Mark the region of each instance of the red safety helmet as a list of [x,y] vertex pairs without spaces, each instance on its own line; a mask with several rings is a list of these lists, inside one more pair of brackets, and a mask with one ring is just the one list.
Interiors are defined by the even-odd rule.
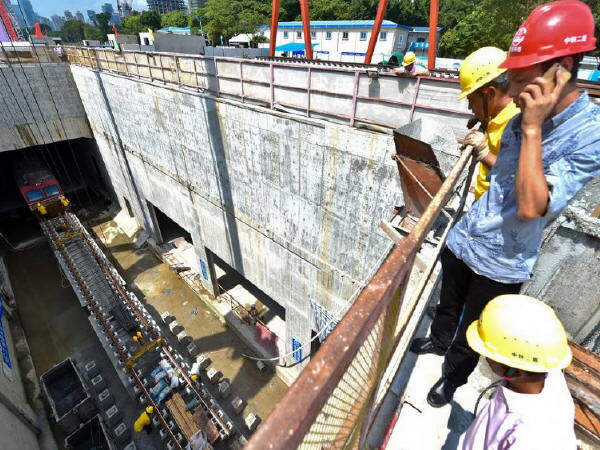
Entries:
[[594,35],[594,19],[589,6],[579,0],[563,0],[545,4],[535,8],[519,28],[514,37],[507,58],[499,67],[510,69],[526,67],[567,55],[581,53],[594,50],[596,45],[596,39]]

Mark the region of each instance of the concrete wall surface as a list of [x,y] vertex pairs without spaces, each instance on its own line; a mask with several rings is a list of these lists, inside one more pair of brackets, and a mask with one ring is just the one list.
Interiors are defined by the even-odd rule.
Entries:
[[600,354],[600,262],[600,210],[598,206],[600,195],[600,176],[590,182],[575,196],[562,214],[546,232],[539,258],[534,268],[533,278],[521,289],[523,293],[542,299],[553,307],[563,323],[570,337],[590,350]]
[[3,303],[2,323],[2,327],[8,350],[9,364],[5,362],[4,357],[0,354],[0,449],[14,450],[39,449],[38,439],[34,431],[38,426],[38,417],[29,404],[24,388],[15,348],[15,344],[11,330],[12,307],[9,301],[12,297],[12,291],[3,259],[0,257],[0,299]]
[[[403,204],[398,171],[390,156],[395,151],[392,136],[271,111],[263,108],[235,103],[91,70],[73,65],[72,71],[113,186],[123,206],[123,196],[127,197],[137,217],[151,233],[155,225],[148,202],[157,207],[191,234],[198,257],[205,263],[207,247],[286,308],[286,345],[291,352],[291,339],[304,343],[308,342],[313,322],[309,301],[313,300],[332,312],[338,312],[391,248],[390,241],[378,228],[379,219],[392,217],[392,207]],[[205,280],[207,287],[212,286],[208,276]]]
[[2,100],[0,104],[0,151],[8,151],[70,139],[92,136],[79,95],[67,63],[21,64],[14,63],[0,68],[0,89]]

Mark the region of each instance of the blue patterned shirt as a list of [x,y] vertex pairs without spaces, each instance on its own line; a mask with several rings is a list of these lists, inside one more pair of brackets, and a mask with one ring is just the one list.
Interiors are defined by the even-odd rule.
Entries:
[[562,112],[542,124],[542,157],[544,172],[550,191],[547,212],[543,217],[524,221],[517,217],[517,202],[515,190],[515,180],[521,145],[521,114],[516,115],[508,124],[502,136],[501,150],[490,175],[490,188],[468,211],[449,233],[447,247],[471,269],[478,274],[502,283],[520,283],[529,279],[538,254],[543,230],[553,220],[558,217],[569,201],[588,181],[600,173],[600,107],[591,102],[586,92],[582,92],[578,99]]

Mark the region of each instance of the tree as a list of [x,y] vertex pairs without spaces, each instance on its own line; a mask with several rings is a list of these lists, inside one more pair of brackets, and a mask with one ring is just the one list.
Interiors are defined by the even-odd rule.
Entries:
[[140,23],[146,27],[151,29],[156,30],[161,28],[161,18],[159,14],[155,11],[143,11],[140,15]]
[[190,31],[192,35],[199,35],[201,34],[200,30],[206,22],[206,8],[201,8],[190,15],[189,25],[190,27]]
[[84,39],[89,40],[104,40],[105,38],[99,28],[95,27],[92,26],[88,24],[84,24],[83,29]]
[[253,34],[259,26],[269,23],[271,12],[271,5],[261,0],[245,0],[240,3],[240,11],[238,16],[236,34],[243,33],[248,33]]
[[141,23],[141,15],[132,15],[123,19],[122,24],[123,33],[133,35],[137,35],[138,33],[147,31],[148,27]]
[[348,3],[343,0],[313,0],[311,3],[311,11],[310,9],[311,20],[347,20],[352,19],[350,8]]
[[535,7],[546,2],[545,0],[525,0],[519,3],[509,0],[483,0],[468,14],[453,27],[444,34],[440,42],[440,52],[442,56],[463,58],[480,47],[487,46],[494,46],[504,49],[508,48],[518,27]]
[[70,20],[66,21],[61,30],[61,36],[64,42],[73,43],[77,43],[81,42],[84,38],[83,26],[83,22],[76,20]]
[[237,33],[237,17],[241,10],[241,5],[239,0],[208,0],[206,6],[206,11],[205,18],[207,22],[203,30],[208,34],[209,38],[215,43],[220,43],[221,35],[226,41]]
[[109,24],[111,17],[110,13],[97,13],[95,21],[100,32],[104,39],[106,35],[112,33],[112,28]]
[[172,12],[163,13],[161,16],[161,28],[172,27],[186,27],[189,25],[190,17],[189,15],[182,11],[170,11]]

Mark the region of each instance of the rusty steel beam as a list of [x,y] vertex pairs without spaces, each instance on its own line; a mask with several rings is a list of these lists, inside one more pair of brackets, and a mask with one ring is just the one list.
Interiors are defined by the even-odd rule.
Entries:
[[282,399],[253,436],[245,450],[297,448],[320,412],[376,323],[389,304],[410,270],[410,264],[442,209],[452,194],[453,188],[471,157],[472,147],[467,147],[433,199],[412,232],[399,244],[393,250],[343,318]]
[[313,54],[310,25],[309,0],[300,0],[302,22],[304,35],[305,49],[305,53],[306,59],[311,60],[313,59]]
[[272,0],[272,11],[270,32],[269,51],[269,57],[275,57],[275,51],[277,39],[277,33],[278,23],[280,11],[280,0]]
[[431,0],[430,4],[429,37],[428,60],[428,69],[430,70],[435,68],[435,64],[437,45],[437,34],[438,20],[439,4],[439,0]]
[[382,23],[388,6],[389,0],[380,0],[379,3],[377,12],[376,17],[374,22],[364,63],[366,64],[370,64],[379,35]]

